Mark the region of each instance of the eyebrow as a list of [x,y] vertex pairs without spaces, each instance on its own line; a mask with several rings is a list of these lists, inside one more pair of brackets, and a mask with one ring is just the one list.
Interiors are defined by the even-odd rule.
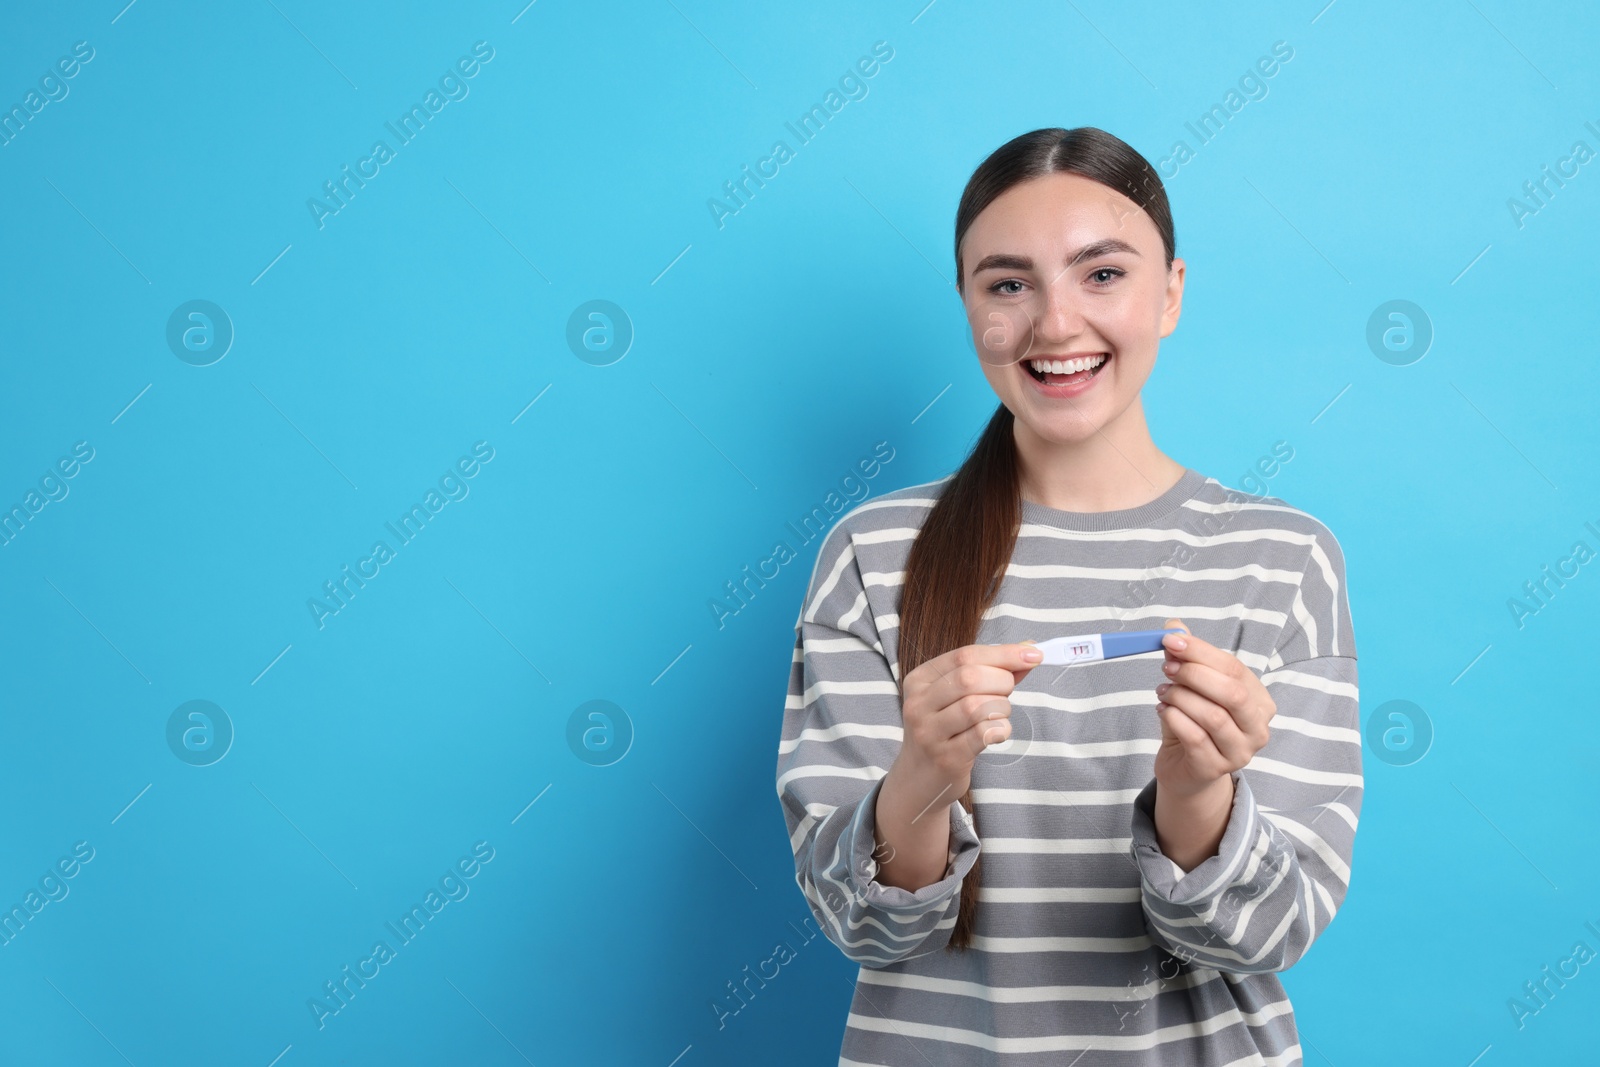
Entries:
[[[1140,255],[1137,250],[1125,241],[1115,238],[1106,238],[1084,246],[1069,258],[1065,266],[1069,268],[1083,261],[1118,252]],[[996,253],[985,257],[976,264],[972,272],[973,276],[988,269],[1011,269],[1033,271],[1035,264],[1031,257],[1009,253]]]

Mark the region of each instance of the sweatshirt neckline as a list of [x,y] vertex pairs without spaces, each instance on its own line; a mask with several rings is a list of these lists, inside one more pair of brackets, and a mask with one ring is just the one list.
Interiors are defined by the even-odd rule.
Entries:
[[1089,532],[1119,530],[1147,525],[1167,515],[1197,495],[1206,478],[1202,473],[1186,466],[1183,474],[1173,486],[1149,502],[1132,508],[1095,512],[1081,512],[1056,509],[1022,498],[1022,520],[1027,523],[1040,524],[1069,530]]

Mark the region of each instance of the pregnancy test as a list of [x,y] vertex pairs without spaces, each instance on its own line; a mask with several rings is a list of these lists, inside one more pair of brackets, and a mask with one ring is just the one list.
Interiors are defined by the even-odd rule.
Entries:
[[1185,633],[1184,629],[1170,629],[1133,631],[1056,637],[1034,644],[1044,654],[1040,665],[1065,665],[1109,659],[1141,653],[1161,650],[1164,636],[1170,633]]

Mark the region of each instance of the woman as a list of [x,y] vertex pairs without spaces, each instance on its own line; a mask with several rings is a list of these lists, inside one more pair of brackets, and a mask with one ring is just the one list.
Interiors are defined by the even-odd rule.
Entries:
[[[1139,394],[1179,316],[1184,278],[1165,193],[1150,163],[1114,135],[1088,128],[1034,130],[1002,146],[971,175],[956,214],[957,281],[985,376],[1001,402],[965,463],[948,478],[891,492],[846,513],[822,543],[799,620],[776,776],[800,883],[821,931],[861,968],[841,1047],[841,1064],[1195,1065],[1302,1064],[1293,1012],[1277,975],[1302,957],[1344,900],[1363,789],[1354,643],[1340,545],[1320,521],[1274,497],[1243,495],[1165,455],[1150,438]],[[1068,667],[1041,667],[1028,642],[1058,635],[1169,628],[1163,651]]]

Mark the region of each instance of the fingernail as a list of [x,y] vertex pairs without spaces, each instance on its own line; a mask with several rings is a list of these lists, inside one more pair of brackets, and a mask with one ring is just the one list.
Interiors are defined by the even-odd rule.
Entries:
[[1024,649],[1021,654],[1022,660],[1026,662],[1037,662],[1042,660],[1042,651],[1035,649]]
[[1179,668],[1179,664],[1172,662],[1163,663],[1163,670],[1168,676],[1175,674]]
[[1182,635],[1170,634],[1167,638],[1167,646],[1174,650],[1182,650],[1187,647],[1187,642]]

